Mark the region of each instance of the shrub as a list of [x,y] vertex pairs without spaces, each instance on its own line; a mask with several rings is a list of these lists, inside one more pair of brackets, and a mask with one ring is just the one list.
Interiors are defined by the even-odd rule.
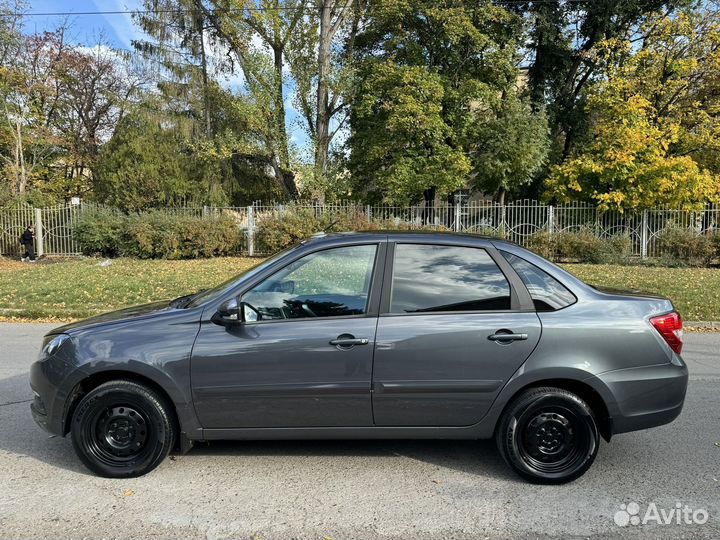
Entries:
[[543,231],[532,234],[528,239],[526,243],[527,248],[541,256],[548,259],[555,259],[555,245],[554,236],[546,231]]
[[292,209],[285,212],[276,212],[263,216],[259,219],[255,237],[260,251],[267,252],[275,252],[290,246],[300,241],[308,238],[313,234],[324,230],[322,222],[311,209]]
[[692,266],[700,266],[709,264],[715,255],[716,250],[713,238],[699,234],[691,228],[671,227],[662,231],[658,237],[658,247],[665,258],[678,263],[683,263]]
[[268,214],[259,218],[256,233],[256,239],[259,250],[270,253],[289,247],[319,232],[367,231],[388,230],[420,230],[449,231],[447,227],[440,225],[419,225],[400,220],[390,219],[371,221],[364,212],[328,212],[316,213],[314,209],[289,207],[286,211]]
[[114,257],[121,254],[122,237],[126,224],[127,218],[120,212],[108,209],[98,209],[83,212],[73,227],[73,234],[83,254],[88,255],[100,255],[108,257]]
[[100,254],[111,257],[119,255],[146,258],[182,259],[228,255],[238,251],[242,237],[242,232],[235,220],[225,216],[212,216],[200,217],[176,215],[156,210],[128,216],[114,210],[101,209],[84,212],[74,228],[74,234],[84,254],[89,255]]
[[552,235],[544,230],[533,235],[528,239],[527,248],[548,259],[592,263],[626,263],[631,256],[632,244],[630,237],[624,234],[616,235],[606,239],[598,238],[591,229],[582,229],[576,232],[560,232]]
[[553,240],[554,244],[555,257],[564,260],[576,260],[583,262],[597,263],[602,259],[603,241],[596,236],[594,232],[588,229],[582,229],[576,232],[564,232],[556,234]]
[[160,211],[153,211],[129,216],[122,240],[122,254],[142,258],[185,259],[228,255],[237,251],[241,244],[242,232],[237,223],[229,217],[221,216],[202,217],[175,215]]
[[710,240],[713,246],[714,252],[714,258],[720,258],[720,232],[715,230],[709,237]]

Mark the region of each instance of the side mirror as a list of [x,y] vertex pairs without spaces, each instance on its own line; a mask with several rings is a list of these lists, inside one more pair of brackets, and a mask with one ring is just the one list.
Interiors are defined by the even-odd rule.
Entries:
[[262,319],[260,314],[252,305],[240,301],[235,297],[221,304],[216,312],[211,319],[214,323],[224,326],[236,326],[245,322],[254,322]]
[[222,303],[218,308],[216,312],[211,319],[214,323],[224,326],[233,326],[241,323],[241,321],[239,304],[237,298],[232,298]]

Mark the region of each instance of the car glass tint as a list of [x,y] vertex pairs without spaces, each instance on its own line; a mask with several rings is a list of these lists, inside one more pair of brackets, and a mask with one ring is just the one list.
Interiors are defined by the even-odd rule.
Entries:
[[523,281],[533,301],[536,310],[542,312],[556,311],[575,303],[576,298],[567,288],[554,278],[533,264],[517,256],[504,251],[500,251]]
[[457,311],[490,311],[510,309],[510,287],[506,278],[489,255],[484,249],[449,246],[406,244],[397,244],[395,252],[390,311],[394,313],[440,312]]
[[360,245],[330,249],[310,254],[292,263],[279,271],[245,294],[242,299],[260,313],[262,320],[359,315],[366,313],[370,285],[377,247],[373,245]]

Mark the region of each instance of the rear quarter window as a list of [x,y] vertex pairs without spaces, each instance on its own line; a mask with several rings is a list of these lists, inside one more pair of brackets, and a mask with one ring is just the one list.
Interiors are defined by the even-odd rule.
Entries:
[[523,281],[533,301],[535,309],[539,312],[548,312],[560,310],[575,303],[577,299],[563,284],[533,264],[517,256],[501,250],[503,256],[513,268]]

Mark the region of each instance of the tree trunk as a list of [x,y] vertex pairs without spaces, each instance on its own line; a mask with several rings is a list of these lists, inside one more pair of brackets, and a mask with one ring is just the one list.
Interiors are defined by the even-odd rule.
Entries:
[[294,178],[294,174],[290,171],[289,154],[289,143],[287,135],[284,103],[283,72],[283,50],[281,45],[273,46],[275,75],[274,116],[274,128],[276,140],[275,149],[277,163],[278,167],[275,170],[276,180],[291,199],[297,199],[298,193]]
[[423,195],[424,201],[424,205],[422,215],[422,220],[424,224],[433,224],[435,219],[435,201],[437,190],[434,186],[424,191]]
[[210,109],[209,89],[207,63],[206,53],[204,41],[204,21],[202,15],[199,19],[200,50],[203,88],[204,113],[205,125],[205,133],[208,139],[212,137],[212,131]]
[[24,157],[24,151],[22,141],[22,132],[20,119],[18,118],[16,122],[16,150],[15,148],[17,168],[19,173],[18,194],[21,195],[25,193],[27,186],[27,176]]
[[331,0],[325,0],[321,5],[319,42],[318,47],[318,71],[315,152],[315,170],[317,176],[324,176],[327,171],[327,161],[329,149],[329,125],[332,111],[329,110],[329,97],[328,80],[331,62],[332,23],[331,18]]

